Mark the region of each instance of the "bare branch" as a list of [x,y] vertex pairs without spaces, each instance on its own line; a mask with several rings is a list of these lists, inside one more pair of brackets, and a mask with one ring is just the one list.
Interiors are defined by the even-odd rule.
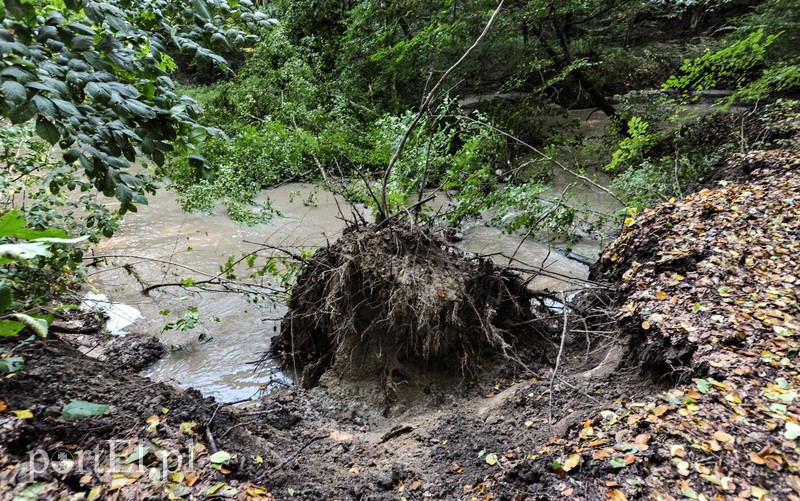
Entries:
[[556,359],[556,363],[552,373],[549,385],[549,403],[548,420],[549,432],[552,437],[553,433],[553,394],[554,384],[562,355],[564,350],[566,337],[568,329],[568,310],[566,302],[565,294],[561,292],[563,316],[563,324],[559,351]]
[[475,41],[453,65],[445,71],[437,82],[422,101],[420,108],[415,118],[406,130],[400,141],[400,142],[384,172],[381,184],[381,201],[379,208],[380,223],[389,216],[389,210],[387,200],[387,187],[389,178],[392,170],[398,161],[411,134],[430,107],[434,100],[439,89],[452,72],[459,67],[474,50],[486,36],[502,9],[504,0],[501,0],[486,25],[483,31]]

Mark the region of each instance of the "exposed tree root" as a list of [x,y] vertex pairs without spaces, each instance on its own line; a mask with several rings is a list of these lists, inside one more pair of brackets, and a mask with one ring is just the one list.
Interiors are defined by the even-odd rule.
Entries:
[[515,273],[499,270],[489,259],[468,257],[458,250],[447,246],[427,230],[416,227],[393,225],[385,227],[368,226],[350,231],[334,244],[320,251],[307,265],[295,285],[280,335],[274,341],[271,354],[283,357],[289,367],[295,367],[301,375],[302,385],[315,386],[323,372],[332,367],[338,376],[352,380],[383,378],[388,390],[420,371],[436,370],[470,374],[487,359],[498,353],[509,357],[518,345],[539,345],[542,354],[548,344],[543,342],[543,335],[549,336],[544,322],[537,321],[532,312],[531,301],[534,296]]

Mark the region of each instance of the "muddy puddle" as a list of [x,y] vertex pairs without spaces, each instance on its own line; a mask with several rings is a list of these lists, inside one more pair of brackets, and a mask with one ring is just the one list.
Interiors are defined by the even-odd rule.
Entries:
[[[230,293],[191,293],[179,287],[159,287],[144,295],[142,289],[157,284],[178,283],[188,278],[200,281],[217,275],[229,256],[240,257],[259,248],[261,244],[285,248],[318,247],[336,239],[345,225],[339,217],[339,205],[347,210],[347,205],[332,194],[309,184],[292,183],[265,192],[273,207],[283,214],[269,223],[246,228],[235,223],[220,210],[215,215],[187,214],[180,209],[174,192],[162,190],[137,212],[126,215],[119,232],[93,249],[94,256],[109,258],[90,269],[93,286],[112,301],[132,306],[141,311],[142,317],[126,328],[127,332],[158,335],[171,350],[147,372],[152,379],[195,388],[224,402],[242,401],[291,382],[272,361],[255,371],[253,363],[269,348],[270,339],[279,329],[279,320],[286,311],[283,302],[267,300],[254,305],[241,295]],[[520,263],[543,267],[547,272],[531,281],[534,287],[567,292],[580,289],[580,281],[588,276],[588,267],[564,256],[556,250],[564,243],[548,242],[547,234],[521,241],[521,236],[503,234],[481,221],[473,221],[459,229],[464,238],[456,245],[468,251],[490,255],[499,263],[507,264],[510,254]],[[606,193],[579,185],[577,198],[593,211],[608,213],[619,207]],[[589,236],[572,244],[572,252],[594,259],[607,241]],[[555,172],[552,192],[559,193],[571,180],[565,173]],[[431,203],[435,206],[449,203],[447,196],[441,193]],[[172,329],[164,330],[171,323]]]

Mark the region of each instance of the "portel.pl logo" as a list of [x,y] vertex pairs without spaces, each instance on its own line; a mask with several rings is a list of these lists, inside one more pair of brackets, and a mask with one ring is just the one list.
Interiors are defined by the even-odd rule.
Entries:
[[[158,474],[163,479],[179,471],[194,472],[194,444],[189,444],[188,453],[182,454],[176,450],[158,450],[148,457],[151,449],[145,442],[132,445],[129,441],[111,440],[104,444],[97,445],[94,449],[74,452],[61,448],[51,453],[40,448],[29,452],[28,468],[30,480],[34,481],[36,477],[51,472],[61,475],[72,475],[88,473],[96,474],[141,471],[148,471],[151,475]],[[122,450],[131,451],[123,457]],[[151,458],[147,462],[148,466],[144,466],[147,457]],[[154,454],[156,460],[152,460]]]

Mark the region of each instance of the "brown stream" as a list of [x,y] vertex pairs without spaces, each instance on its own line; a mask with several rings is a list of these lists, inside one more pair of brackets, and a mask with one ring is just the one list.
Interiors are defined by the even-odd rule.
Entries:
[[[142,286],[122,265],[131,265],[145,284],[173,283],[189,277],[199,280],[206,278],[202,273],[214,275],[230,254],[238,256],[258,248],[252,241],[287,247],[315,247],[336,239],[343,227],[333,195],[323,191],[317,193],[317,206],[305,206],[302,201],[315,187],[304,184],[290,184],[267,192],[273,206],[285,215],[267,224],[250,227],[239,226],[224,215],[186,214],[180,208],[173,192],[162,190],[135,214],[126,215],[120,233],[94,248],[95,255],[117,256],[92,271],[93,285],[113,301],[130,305],[141,311],[143,317],[125,329],[129,332],[158,333],[166,323],[178,320],[193,306],[201,319],[194,328],[184,332],[174,329],[160,335],[163,342],[176,347],[147,372],[154,380],[173,382],[184,387],[194,387],[206,394],[228,402],[246,399],[258,393],[260,388],[290,382],[272,361],[256,372],[251,364],[266,350],[285,310],[284,304],[251,304],[241,295],[229,293],[188,293],[180,287],[158,288],[143,296]],[[551,273],[580,279],[587,277],[587,267],[556,252],[555,244],[531,239],[525,240],[515,257],[526,264],[543,266]],[[499,231],[480,222],[475,222],[462,228],[464,239],[457,245],[466,250],[486,254],[501,253],[512,255],[521,241],[519,236],[501,235]],[[582,197],[596,211],[608,211],[616,208],[607,196],[586,190]],[[533,281],[533,287],[572,291],[576,284],[541,275]],[[587,238],[572,246],[575,253],[595,258],[603,242]],[[447,203],[446,196],[440,195],[433,203]],[[209,341],[200,341],[200,334],[211,337]],[[301,192],[290,203],[290,193]],[[497,256],[496,261],[508,263],[507,259]],[[560,191],[558,179],[553,189]]]

